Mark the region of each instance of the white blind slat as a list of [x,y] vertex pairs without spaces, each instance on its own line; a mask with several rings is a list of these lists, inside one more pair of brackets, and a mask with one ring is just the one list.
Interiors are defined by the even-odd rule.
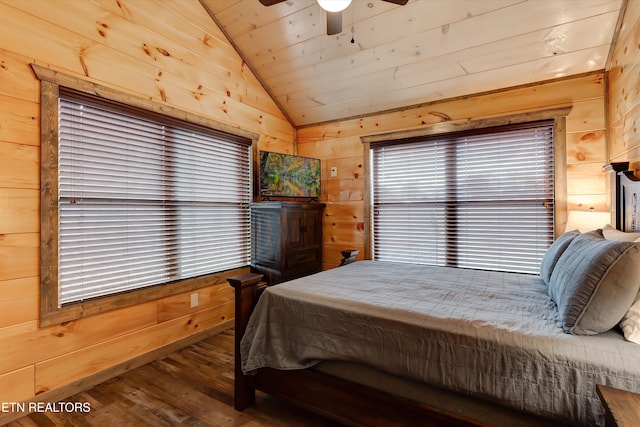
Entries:
[[542,256],[553,239],[554,198],[553,121],[545,121],[477,132],[371,144],[373,217],[372,228],[374,258],[399,262],[414,262],[441,265],[531,273],[537,273]]
[[251,150],[248,142],[216,132],[162,120],[78,95],[61,93],[59,104],[59,305],[66,304],[249,265],[250,252]]

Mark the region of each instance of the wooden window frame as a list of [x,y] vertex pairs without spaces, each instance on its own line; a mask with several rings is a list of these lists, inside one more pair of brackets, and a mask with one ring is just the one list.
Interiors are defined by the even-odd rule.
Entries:
[[44,327],[146,302],[218,284],[226,283],[226,279],[239,273],[246,272],[246,267],[178,281],[167,285],[151,287],[58,307],[58,173],[57,169],[58,157],[58,99],[61,86],[88,94],[167,116],[172,118],[224,132],[251,140],[252,158],[257,159],[258,134],[156,102],[129,94],[92,82],[62,73],[31,63],[32,69],[40,82],[41,90],[41,178],[40,283],[40,326]]
[[554,204],[555,208],[554,229],[555,238],[565,232],[567,214],[566,143],[566,117],[572,109],[571,104],[550,109],[515,114],[483,119],[465,121],[440,123],[427,128],[365,136],[361,137],[365,161],[364,166],[365,183],[364,196],[365,227],[364,234],[365,259],[371,259],[373,254],[372,245],[372,239],[373,203],[371,195],[372,188],[371,177],[371,143],[398,140],[416,137],[437,135],[516,124],[545,120],[554,120]]

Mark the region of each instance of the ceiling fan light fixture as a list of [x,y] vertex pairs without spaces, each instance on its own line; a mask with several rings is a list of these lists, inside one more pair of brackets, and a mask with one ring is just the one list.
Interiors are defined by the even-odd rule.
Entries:
[[323,10],[330,12],[340,12],[347,8],[351,3],[352,0],[317,0],[317,2]]

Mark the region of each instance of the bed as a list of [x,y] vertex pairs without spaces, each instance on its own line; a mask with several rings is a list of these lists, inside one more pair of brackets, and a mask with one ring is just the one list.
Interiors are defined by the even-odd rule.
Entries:
[[556,240],[543,259],[540,276],[372,261],[361,261],[267,288],[260,275],[248,274],[228,279],[236,293],[236,333],[235,408],[241,411],[253,402],[255,390],[277,395],[351,425],[429,425],[458,426],[501,425],[602,425],[604,412],[596,394],[596,383],[640,393],[640,343],[637,314],[632,311],[640,285],[640,250],[631,229],[638,211],[634,201],[640,184],[618,164],[616,168],[615,216],[618,227],[586,233],[568,232]]

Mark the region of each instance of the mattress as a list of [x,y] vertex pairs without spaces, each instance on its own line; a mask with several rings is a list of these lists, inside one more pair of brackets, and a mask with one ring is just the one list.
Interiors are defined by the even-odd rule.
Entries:
[[576,336],[563,332],[556,306],[548,296],[546,286],[539,276],[533,275],[373,261],[361,261],[271,287],[263,294],[252,315],[241,343],[242,368],[248,374],[262,367],[281,369],[303,369],[312,367],[323,361],[341,361],[358,363],[397,376],[433,385],[467,395],[494,401],[513,409],[580,425],[603,425],[603,410],[595,392],[595,383],[640,392],[640,346],[626,341],[617,330],[594,336]]

